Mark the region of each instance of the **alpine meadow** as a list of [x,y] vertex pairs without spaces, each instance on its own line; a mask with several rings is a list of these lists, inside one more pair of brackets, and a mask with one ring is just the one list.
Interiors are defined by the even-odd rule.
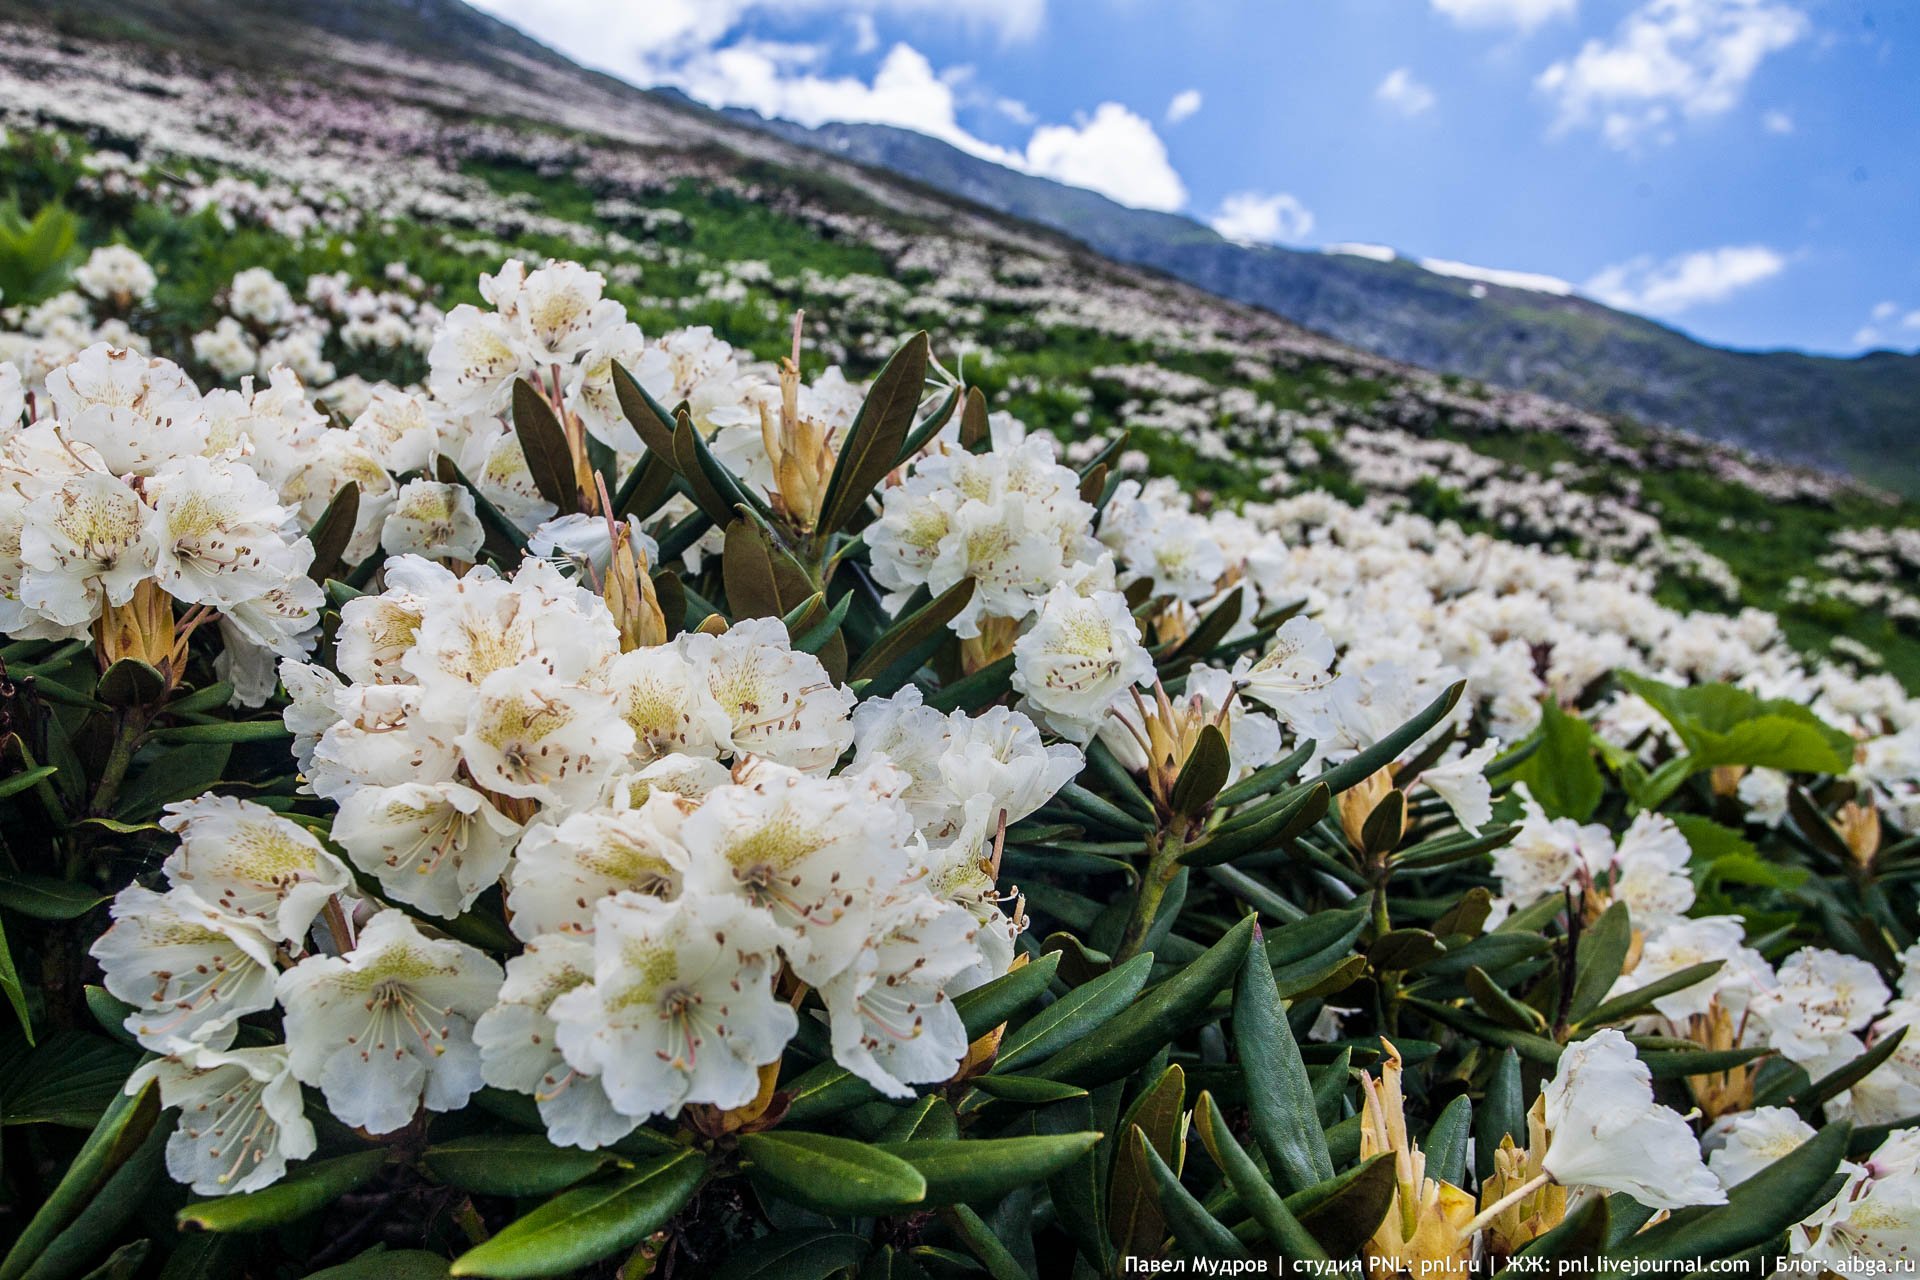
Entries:
[[453,0],[0,1],[0,1280],[409,1280],[443,1276],[807,1280],[1115,1280],[1134,1275],[1898,1275],[1920,1255],[1920,927],[1920,509],[1896,476],[1849,477],[1369,353],[915,181],[588,70]]

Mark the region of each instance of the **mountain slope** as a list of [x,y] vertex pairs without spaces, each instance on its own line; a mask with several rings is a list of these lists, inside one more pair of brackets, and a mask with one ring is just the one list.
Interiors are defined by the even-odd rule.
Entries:
[[1475,283],[1430,272],[1413,263],[1235,244],[1184,216],[1128,208],[1089,191],[1006,169],[923,135],[885,125],[829,124],[814,129],[732,111],[733,117],[849,159],[888,168],[983,205],[1065,231],[1108,257],[1152,267],[1229,298],[1269,309],[1295,322],[1395,360],[1550,395],[1590,409],[1688,429],[1785,457],[1871,474],[1878,482],[1920,491],[1920,356],[1880,352],[1849,360],[1787,352],[1742,352],[1713,347],[1660,324],[1580,298]]
[[[786,167],[819,167],[827,180],[896,211],[940,221],[959,218],[975,233],[1004,240],[1034,234],[994,213],[1052,229],[1113,260],[1147,267],[1389,359],[1513,388],[1536,391],[1590,410],[1685,429],[1785,458],[1855,471],[1883,486],[1920,494],[1920,357],[1881,353],[1850,360],[1785,353],[1743,353],[1706,346],[1661,325],[1586,301],[1436,275],[1412,263],[1233,244],[1187,217],[1125,208],[1095,193],[1007,170],[921,135],[885,126],[830,125],[813,130],[743,112],[715,113],[673,92],[647,92],[578,66],[519,31],[456,0],[284,0],[273,4],[191,0],[0,0],[0,18],[56,25],[80,38],[122,37],[257,69],[299,74],[316,58],[346,65],[345,79],[383,92],[401,78],[419,100],[475,108],[474,91],[487,84],[493,115],[518,115],[560,128],[609,129],[637,146],[744,153]],[[458,67],[463,74],[420,74],[421,66]]]

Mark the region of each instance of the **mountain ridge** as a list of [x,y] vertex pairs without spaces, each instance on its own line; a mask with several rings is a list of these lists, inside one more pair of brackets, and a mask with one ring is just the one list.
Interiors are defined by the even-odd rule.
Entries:
[[[535,96],[549,93],[559,77],[575,91],[626,112],[639,145],[719,145],[789,164],[796,154],[832,156],[826,175],[923,214],[938,212],[933,196],[974,206],[958,210],[985,228],[997,218],[1016,219],[1115,262],[1170,278],[1393,362],[1547,396],[1593,412],[1684,430],[1788,460],[1854,472],[1883,487],[1920,495],[1920,357],[1881,351],[1854,358],[1718,349],[1651,320],[1589,301],[1434,273],[1403,257],[1393,261],[1230,242],[1188,216],[1127,208],[1097,193],[997,166],[930,137],[890,126],[830,124],[812,128],[737,110],[716,112],[673,90],[646,90],[580,65],[509,24],[455,0],[288,0],[270,5],[191,0],[54,0],[48,4],[0,0],[0,18],[48,24],[82,38],[128,38],[248,65],[300,69],[301,31],[316,32],[360,70],[380,73],[382,46],[409,58],[473,68]],[[552,124],[566,128],[568,102],[550,103]]]

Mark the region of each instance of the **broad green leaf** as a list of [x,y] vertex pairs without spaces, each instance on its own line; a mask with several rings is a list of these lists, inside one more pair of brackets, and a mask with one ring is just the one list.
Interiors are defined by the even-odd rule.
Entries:
[[1616,902],[1609,906],[1595,923],[1580,934],[1576,950],[1574,983],[1570,1015],[1575,1020],[1584,1018],[1603,1002],[1620,976],[1632,943],[1632,928],[1626,902]]
[[142,1051],[118,1042],[77,1030],[58,1031],[30,1051],[10,1053],[0,1065],[0,1114],[7,1125],[46,1123],[76,1128],[90,1128],[112,1107],[130,1073],[142,1058]]
[[792,1203],[829,1215],[889,1213],[924,1202],[927,1194],[927,1181],[913,1166],[873,1145],[829,1135],[776,1130],[742,1135],[739,1146],[755,1184]]
[[1038,1183],[1063,1170],[1099,1142],[1100,1133],[1073,1134],[979,1139],[923,1140],[879,1143],[877,1148],[908,1163],[922,1175],[926,1186],[924,1202],[928,1207],[963,1202],[991,1202],[1018,1187]]
[[1524,1143],[1527,1135],[1525,1116],[1528,1104],[1523,1095],[1520,1065],[1517,1053],[1509,1048],[1497,1055],[1479,1106],[1475,1109],[1473,1119],[1476,1177],[1483,1181],[1492,1174],[1495,1154],[1503,1137],[1512,1136],[1516,1143]]
[[565,430],[546,396],[523,377],[515,379],[512,392],[512,416],[514,428],[532,480],[541,497],[556,507],[560,516],[578,511],[580,501],[572,449]]
[[1247,917],[1183,971],[1147,989],[1131,1007],[1035,1067],[1029,1074],[1091,1086],[1126,1076],[1153,1057],[1164,1045],[1208,1019],[1212,997],[1229,983],[1245,959],[1254,921]]
[[490,1277],[503,1280],[564,1274],[634,1246],[670,1221],[693,1195],[708,1172],[704,1155],[688,1150],[646,1162],[616,1177],[563,1192],[460,1256],[450,1268],[450,1275]]
[[1629,673],[1620,674],[1621,683],[1647,701],[1670,722],[1686,746],[1692,773],[1720,765],[1740,764],[1803,773],[1843,774],[1851,767],[1853,754],[1852,736],[1825,723],[1803,705],[1784,699],[1761,699],[1757,694],[1723,683],[1675,687]]
[[1593,758],[1592,731],[1584,720],[1561,709],[1556,698],[1550,696],[1541,702],[1542,713],[1540,746],[1512,775],[1516,782],[1525,782],[1534,798],[1550,817],[1587,821],[1596,809],[1604,789],[1604,780]]
[[357,481],[350,480],[337,491],[309,532],[309,538],[314,550],[314,557],[308,568],[308,576],[313,582],[323,584],[340,572],[344,555],[354,532],[360,510],[360,489]]
[[1253,1114],[1253,1132],[1281,1189],[1299,1190],[1332,1177],[1334,1170],[1317,1116],[1312,1087],[1289,1024],[1264,947],[1256,945],[1248,950],[1239,971],[1232,1008],[1233,1039],[1244,1075],[1248,1106]]
[[93,889],[72,881],[22,873],[0,872],[0,906],[38,919],[58,921],[76,919],[108,899]]
[[924,390],[929,352],[929,337],[924,331],[914,334],[882,367],[842,441],[835,466],[824,493],[816,534],[824,536],[847,526],[880,481],[896,466]]
[[613,1157],[603,1151],[586,1151],[571,1147],[556,1147],[543,1136],[527,1134],[476,1134],[429,1146],[421,1155],[423,1165],[435,1179],[463,1190],[488,1195],[522,1197],[550,1195],[583,1180],[604,1168]]
[[116,1171],[140,1149],[158,1120],[160,1111],[157,1085],[150,1082],[133,1094],[117,1093],[50,1194],[38,1206],[0,1263],[0,1280],[19,1280],[49,1246],[87,1207]]
[[1285,1197],[1287,1208],[1330,1256],[1341,1257],[1357,1252],[1372,1236],[1386,1214],[1395,1191],[1394,1155],[1385,1151],[1353,1169]]
[[1422,1146],[1429,1177],[1461,1187],[1467,1186],[1466,1161],[1471,1142],[1472,1108],[1470,1099],[1464,1094],[1456,1097],[1446,1106],[1430,1128]]
[[989,1073],[972,1079],[969,1083],[983,1094],[993,1098],[1028,1105],[1042,1105],[1087,1096],[1087,1091],[1077,1086],[1027,1075]]
[[1231,769],[1228,746],[1224,734],[1216,725],[1208,724],[1202,728],[1169,796],[1174,813],[1193,815],[1202,813],[1229,779]]
[[1145,984],[1152,968],[1153,956],[1149,953],[1138,955],[1109,972],[1080,985],[1004,1036],[993,1069],[994,1073],[1014,1071],[1058,1051],[1128,1007]]
[[858,1265],[872,1247],[865,1236],[824,1229],[795,1228],[760,1237],[735,1249],[714,1275],[713,1280],[823,1280]]
[[266,1230],[318,1211],[358,1187],[373,1179],[385,1165],[391,1153],[381,1148],[292,1167],[285,1179],[258,1191],[198,1201],[179,1211],[177,1219],[181,1229],[221,1232],[253,1232]]

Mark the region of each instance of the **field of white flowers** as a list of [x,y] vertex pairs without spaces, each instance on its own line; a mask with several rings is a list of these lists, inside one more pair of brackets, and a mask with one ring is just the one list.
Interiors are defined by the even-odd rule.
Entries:
[[474,116],[443,86],[409,96],[180,70],[18,29],[0,79],[0,309],[0,875],[2,1280],[149,1276],[1110,1277],[1168,1257],[1320,1266],[1377,1279],[1601,1263],[1681,1274],[1899,1270],[1920,1248],[1920,832],[1916,516],[1862,486],[1386,363],[967,213],[942,219],[680,137],[624,138],[610,122]]

